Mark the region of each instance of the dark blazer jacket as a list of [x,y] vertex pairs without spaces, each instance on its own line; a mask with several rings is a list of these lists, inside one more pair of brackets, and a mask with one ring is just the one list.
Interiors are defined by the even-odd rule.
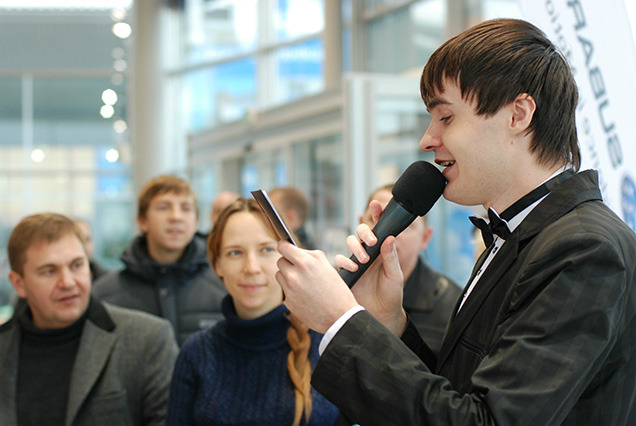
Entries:
[[315,370],[312,381],[315,388],[338,406],[348,418],[363,425],[469,424],[530,425],[586,424],[605,425],[636,425],[636,235],[601,200],[596,171],[587,171],[575,175],[554,189],[515,230],[485,272],[462,308],[449,324],[438,360],[434,357],[410,323],[401,340],[392,335],[366,311],[359,312],[347,322],[328,345]]
[[[171,376],[178,349],[171,326],[167,321],[148,314],[91,301],[91,310],[84,326],[72,373],[68,400],[65,426],[160,425],[164,424]],[[16,386],[19,359],[20,329],[14,317],[0,328],[0,381],[1,385],[0,400],[0,426],[17,426],[16,411]]]

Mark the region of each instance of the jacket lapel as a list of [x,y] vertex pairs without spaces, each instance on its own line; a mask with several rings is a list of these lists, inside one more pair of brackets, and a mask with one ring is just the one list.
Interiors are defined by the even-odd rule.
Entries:
[[91,321],[87,320],[83,331],[72,374],[66,417],[66,426],[72,425],[79,410],[91,390],[105,367],[110,356],[116,340],[115,334],[97,326]]
[[[517,237],[513,235],[510,239],[505,242],[502,246],[499,253],[495,256],[475,287],[459,312],[451,319],[441,348],[437,366],[438,369],[442,366],[457,343],[464,330],[478,311],[489,294],[499,281],[501,277],[508,269],[518,254],[518,242]],[[479,260],[477,265],[482,266],[488,252],[484,252],[483,256]],[[476,266],[471,276],[471,282],[479,268]],[[462,297],[459,301],[455,309],[459,307]]]
[[[520,249],[520,242],[524,244],[544,229],[547,225],[551,224],[583,202],[602,199],[598,184],[597,172],[589,170],[576,174],[555,188],[551,192],[523,221],[504,244],[480,279],[459,313],[452,318],[448,325],[438,359],[437,370],[443,365],[457,344],[460,337],[482,305],[487,297],[517,257]],[[468,283],[472,282],[477,272],[487,257],[488,249],[479,258]],[[462,298],[455,307],[456,312]],[[513,283],[502,283],[509,286]]]

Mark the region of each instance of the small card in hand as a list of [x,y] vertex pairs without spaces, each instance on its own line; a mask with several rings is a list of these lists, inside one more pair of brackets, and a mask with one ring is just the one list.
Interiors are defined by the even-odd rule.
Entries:
[[265,215],[273,226],[281,240],[286,240],[295,245],[297,245],[281,218],[266,192],[263,190],[251,191],[251,194],[258,203]]

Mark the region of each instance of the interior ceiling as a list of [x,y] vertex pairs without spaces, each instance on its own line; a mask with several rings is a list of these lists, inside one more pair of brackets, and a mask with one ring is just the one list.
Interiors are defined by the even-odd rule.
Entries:
[[38,11],[0,10],[0,38],[5,47],[0,59],[0,119],[18,119],[22,116],[23,94],[29,91],[28,76],[23,86],[24,75],[33,77],[33,115],[35,120],[91,120],[100,119],[99,110],[102,104],[101,95],[103,90],[110,88],[121,94],[116,108],[123,108],[124,85],[115,85],[112,80],[115,48],[126,50],[128,41],[117,38],[111,30],[113,23],[109,10],[75,11]]

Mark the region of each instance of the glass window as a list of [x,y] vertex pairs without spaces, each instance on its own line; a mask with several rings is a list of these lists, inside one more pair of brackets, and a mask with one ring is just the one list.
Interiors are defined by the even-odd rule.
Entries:
[[273,20],[276,30],[276,41],[282,41],[322,32],[324,28],[324,6],[322,0],[277,0],[277,6],[276,13]]
[[182,97],[183,117],[188,131],[198,131],[225,122],[242,119],[250,108],[254,108],[256,104],[256,63],[253,57],[240,60],[224,63],[212,67],[190,72],[184,76]]
[[292,101],[322,91],[324,86],[323,71],[323,43],[321,37],[287,47],[278,50],[275,56],[275,64],[278,77],[271,80],[269,83],[275,85],[276,94],[275,92],[274,102],[278,104]]
[[184,66],[197,69],[186,69],[176,74],[181,76],[181,105],[183,128],[190,133],[213,127],[221,123],[243,119],[250,109],[262,109],[288,102],[319,92],[323,89],[323,55],[324,5],[322,0],[233,0],[221,1],[187,0],[185,9],[184,50]]
[[[446,19],[446,2],[442,0],[422,0],[405,7],[390,10],[390,13],[379,13],[366,23],[366,70],[370,72],[385,73],[400,73],[413,68],[421,68],[426,62],[431,53],[444,41],[444,31]],[[378,1],[370,2],[375,6]]]
[[259,29],[258,22],[259,6],[262,2],[255,0],[231,0],[227,1],[187,0],[185,9],[185,32],[184,36],[185,60],[186,64],[190,65],[208,61],[231,57],[252,50],[257,46]]

